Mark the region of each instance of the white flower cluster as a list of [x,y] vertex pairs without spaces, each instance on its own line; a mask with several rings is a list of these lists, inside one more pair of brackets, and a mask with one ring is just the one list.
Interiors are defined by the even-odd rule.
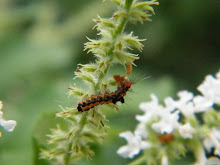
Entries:
[[[142,115],[137,115],[136,119],[140,122],[133,133],[129,131],[120,134],[120,137],[124,138],[128,141],[127,145],[120,147],[117,153],[125,158],[132,158],[136,155],[142,150],[146,150],[156,145],[148,137],[150,133],[149,129],[153,130],[158,136],[166,134],[170,134],[179,135],[180,139],[194,140],[194,135],[196,135],[195,138],[199,138],[197,134],[201,133],[204,128],[207,128],[206,135],[202,134],[202,139],[201,144],[209,153],[214,147],[214,154],[220,157],[220,129],[218,123],[210,128],[208,123],[204,123],[200,126],[197,118],[196,120],[196,113],[205,113],[210,111],[214,111],[213,105],[220,105],[220,70],[215,77],[211,75],[206,76],[205,80],[198,88],[202,95],[194,96],[193,93],[186,91],[181,91],[177,94],[179,98],[178,100],[174,100],[173,98],[169,97],[165,98],[164,102],[164,106],[160,105],[157,96],[153,94],[151,96],[152,101],[148,102],[140,103],[140,109],[145,113]],[[166,160],[161,158],[161,164],[168,164],[162,162],[167,162],[169,155],[161,155],[166,158]],[[201,150],[201,146],[200,148],[195,152]]]
[[14,129],[16,125],[17,124],[15,120],[5,120],[3,117],[3,112],[1,111],[3,107],[2,101],[0,101],[0,124],[3,128],[9,132],[12,132]]

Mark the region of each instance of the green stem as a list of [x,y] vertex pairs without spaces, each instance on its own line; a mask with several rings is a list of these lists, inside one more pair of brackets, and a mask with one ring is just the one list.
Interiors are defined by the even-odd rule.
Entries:
[[71,152],[70,152],[72,148],[72,143],[69,143],[68,146],[67,151],[64,157],[64,165],[69,165],[70,163]]
[[[104,78],[108,71],[112,63],[112,59],[113,58],[109,59],[108,63],[105,63],[104,69],[99,72],[98,80],[96,84],[94,86],[94,91],[97,92],[100,88],[99,89],[102,79],[104,79]],[[126,25],[127,21],[127,16],[124,16],[124,17],[119,24],[116,29],[113,35],[113,39],[115,39],[120,35],[122,34]],[[126,0],[125,3],[125,9],[127,12],[127,14],[130,10],[131,6],[133,2],[133,0]],[[113,43],[113,45],[109,52],[107,54],[111,55],[112,54],[114,49],[115,43]]]
[[[127,16],[125,16],[122,20],[120,24],[118,26],[116,30],[115,29],[114,38],[115,38],[122,33],[126,24],[127,20]],[[126,0],[125,3],[125,9],[127,12],[128,13],[129,13],[131,6],[133,2],[133,0]]]
[[146,159],[144,155],[140,157],[128,164],[129,165],[139,165],[146,161]]
[[118,37],[116,36],[118,36],[123,32],[125,25],[127,21],[127,19],[128,18],[124,17],[121,22],[117,27],[117,29],[116,29],[114,34],[113,37],[114,39]]
[[126,0],[125,4],[125,8],[127,11],[128,13],[130,9],[133,2],[133,0]]
[[[70,163],[71,154],[72,148],[72,144],[74,143],[68,143],[68,145],[66,153],[64,157],[64,165],[69,165]],[[82,115],[78,124],[79,124],[79,128],[77,134],[81,134],[82,131],[84,126],[85,126],[86,122],[86,117],[83,113]]]

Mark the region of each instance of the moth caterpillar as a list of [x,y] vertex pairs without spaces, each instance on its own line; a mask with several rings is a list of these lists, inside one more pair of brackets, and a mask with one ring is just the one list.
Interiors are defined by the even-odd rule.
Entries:
[[77,108],[78,111],[80,112],[87,111],[92,108],[99,105],[112,103],[115,104],[120,101],[122,103],[124,103],[124,97],[130,88],[132,84],[131,80],[125,78],[127,75],[131,73],[132,69],[132,65],[128,62],[127,63],[127,71],[124,76],[116,75],[113,76],[118,86],[116,91],[109,93],[100,94],[96,96],[92,96],[78,103]]
[[[89,98],[78,103],[77,109],[81,112],[82,111],[87,111],[92,108],[99,105],[112,103],[115,104],[120,101],[122,103],[124,103],[124,96],[125,96],[127,92],[130,88],[132,84],[130,80],[126,79],[124,79],[123,84],[122,82],[115,92],[110,93],[100,94],[96,96],[92,96]],[[114,75],[114,78],[121,78],[123,79],[120,75]],[[117,80],[116,81],[117,83]]]

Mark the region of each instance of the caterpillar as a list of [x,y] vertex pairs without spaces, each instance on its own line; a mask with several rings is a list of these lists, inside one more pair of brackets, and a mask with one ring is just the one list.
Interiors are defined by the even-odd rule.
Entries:
[[99,105],[112,103],[115,104],[120,101],[122,103],[124,103],[124,97],[130,88],[132,84],[131,80],[124,78],[129,74],[130,74],[132,70],[132,66],[131,63],[127,62],[127,71],[124,76],[116,75],[113,76],[118,86],[116,91],[111,93],[100,94],[96,96],[92,96],[78,103],[77,108],[78,111],[80,112],[87,111],[94,107]]
[[[99,105],[112,103],[115,104],[120,101],[122,103],[124,103],[124,96],[125,96],[127,92],[130,88],[132,84],[132,83],[130,80],[126,79],[122,76],[122,77],[119,75],[114,75],[114,79],[115,79],[117,83],[121,83],[120,84],[115,92],[110,93],[100,94],[96,96],[92,96],[83,101],[79,102],[77,108],[79,112],[87,111],[92,108]],[[118,82],[119,80],[122,81],[123,78],[124,79],[123,81],[124,82]]]

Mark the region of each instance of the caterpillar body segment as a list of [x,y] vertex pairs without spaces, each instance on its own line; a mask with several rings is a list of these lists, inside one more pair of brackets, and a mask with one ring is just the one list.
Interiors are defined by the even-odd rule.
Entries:
[[[125,96],[127,92],[130,88],[132,84],[130,80],[126,79],[123,80],[123,82],[120,78],[120,84],[115,92],[110,93],[100,94],[96,96],[92,96],[83,101],[79,102],[77,108],[79,112],[87,111],[94,107],[99,105],[112,103],[115,104],[118,102],[124,103],[124,96]],[[117,80],[116,81],[117,83]]]

